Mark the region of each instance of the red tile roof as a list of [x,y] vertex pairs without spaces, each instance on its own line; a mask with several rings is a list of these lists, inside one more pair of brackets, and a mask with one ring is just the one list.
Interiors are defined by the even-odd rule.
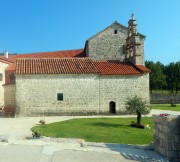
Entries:
[[13,62],[3,57],[0,57],[0,62],[8,64],[12,64]]
[[87,58],[29,58],[25,59],[17,59],[16,64],[16,74],[45,74],[83,74],[98,73],[102,75],[135,75],[147,72],[148,69],[141,65],[139,66],[135,66],[132,64],[128,62],[112,61],[92,61],[91,59]]
[[142,65],[134,65],[142,72],[144,72],[147,73],[145,72],[150,73],[151,71],[149,69]]
[[78,49],[74,50],[67,50],[61,51],[45,52],[32,53],[24,54],[9,54],[9,55],[8,59],[4,58],[4,56],[0,56],[0,60],[1,59],[11,62],[15,62],[17,59],[22,58],[58,58],[73,57],[84,57],[86,56],[85,53],[84,49]]
[[151,71],[142,65],[134,65],[129,62],[111,61],[92,61],[91,59],[87,58],[84,49],[79,49],[77,50],[71,50],[61,51],[49,52],[31,53],[27,54],[9,55],[9,58],[7,59],[2,56],[0,56],[0,62],[6,63],[10,65],[5,69],[6,80],[6,84],[11,83],[9,77],[10,79],[10,75],[14,73],[23,75],[24,74],[91,74],[98,73],[101,75],[136,75],[149,72]]
[[15,72],[17,75],[20,74],[82,74],[99,73],[98,71],[91,60],[87,58],[30,58],[26,59],[17,59],[16,64],[16,68]]
[[149,70],[142,65],[141,64],[140,69],[138,65],[137,67],[132,64],[129,62],[112,61],[94,61],[95,66],[96,66],[99,71],[101,75],[133,75],[140,74],[145,72],[149,72],[146,70]]

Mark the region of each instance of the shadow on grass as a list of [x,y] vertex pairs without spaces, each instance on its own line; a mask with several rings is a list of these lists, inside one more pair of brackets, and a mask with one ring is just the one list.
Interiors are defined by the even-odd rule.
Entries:
[[93,126],[105,127],[109,128],[107,127],[112,127],[116,128],[121,127],[132,127],[129,125],[117,124],[111,123],[98,122],[94,123],[87,124]]

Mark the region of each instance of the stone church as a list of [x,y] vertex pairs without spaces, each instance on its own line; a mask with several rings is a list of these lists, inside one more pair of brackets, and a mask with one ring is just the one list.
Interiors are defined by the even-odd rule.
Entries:
[[12,116],[19,117],[23,116],[72,115],[114,114],[122,114],[126,113],[125,104],[127,98],[132,97],[136,95],[149,102],[149,70],[144,65],[144,42],[145,36],[137,32],[137,24],[133,14],[127,27],[115,22],[103,30],[93,36],[86,41],[83,49],[60,51],[23,54],[9,54],[6,52],[0,56],[0,106],[5,115],[10,117]]

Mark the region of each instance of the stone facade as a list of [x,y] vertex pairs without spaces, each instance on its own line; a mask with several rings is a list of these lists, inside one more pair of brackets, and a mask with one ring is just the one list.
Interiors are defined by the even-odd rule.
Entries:
[[104,76],[100,77],[100,111],[103,112],[109,113],[109,105],[111,101],[115,102],[116,104],[116,113],[118,114],[122,114],[126,113],[125,104],[125,103],[127,100],[127,98],[137,95],[145,100],[149,103],[149,74],[145,74],[147,75],[137,76]]
[[138,65],[144,65],[144,40],[145,36],[142,35],[137,32],[137,25],[136,21],[134,17],[134,14],[132,14],[132,18],[129,20],[128,25],[128,36],[126,40],[126,44],[124,46],[126,57],[126,59],[130,60],[133,64]]
[[138,35],[134,36],[128,37],[126,44],[126,59],[129,59],[133,64],[138,65],[144,65],[144,38],[142,36]]
[[153,146],[155,150],[165,156],[168,160],[173,161],[179,161],[180,157],[180,116],[171,115],[169,116],[163,116],[153,115],[154,134],[154,139]]
[[[28,116],[51,115],[76,115],[76,114],[80,115],[89,113],[96,114],[99,112],[99,106],[98,108],[99,103],[98,99],[99,93],[98,89],[99,85],[99,81],[97,75],[48,75],[20,76],[16,75],[16,112],[17,116]],[[63,93],[63,101],[57,101],[57,93]]]
[[4,87],[1,85],[5,84],[5,69],[8,65],[8,64],[0,62],[0,106],[4,105]]
[[15,92],[16,91],[15,88],[15,84],[12,84],[8,85],[4,85],[4,105],[7,106],[15,106],[16,105]]
[[87,56],[95,60],[123,60],[125,59],[125,55],[123,51],[123,45],[125,44],[127,36],[128,36],[128,29],[125,27],[116,22],[101,32],[88,39],[86,43],[86,52]]
[[[127,98],[138,94],[139,96],[143,98],[147,101],[149,101],[149,90],[148,92],[149,83],[148,85],[149,76],[147,73],[146,75],[130,76],[110,76],[88,75],[42,75],[26,76],[16,75],[16,116],[29,116],[52,115],[80,115],[103,114],[109,114],[110,110],[110,103],[111,101],[115,102],[116,106],[115,105],[116,114],[123,114],[126,112],[124,104]],[[63,93],[63,101],[57,101],[57,93]]]
[[[116,22],[87,40],[85,45],[85,49],[76,55],[72,49],[71,52],[65,51],[60,54],[57,52],[49,52],[45,54],[41,53],[38,54],[39,62],[35,65],[36,56],[26,55],[24,59],[22,54],[10,60],[10,57],[4,58],[0,58],[2,63],[4,59],[11,64],[7,69],[8,64],[0,63],[0,74],[4,75],[5,69],[6,67],[6,82],[4,76],[0,83],[2,84],[7,83],[5,85],[0,87],[0,104],[5,104],[7,116],[12,116],[16,110],[16,116],[32,116],[55,115],[80,115],[103,114],[107,114],[111,113],[118,114],[126,114],[125,105],[127,98],[137,95],[145,100],[149,103],[149,70],[144,67],[144,36],[138,33],[137,32],[137,25],[133,15],[129,22],[128,27],[126,27]],[[65,57],[72,57],[63,62],[53,62],[56,60],[52,57],[60,57],[58,59]],[[80,62],[78,62],[72,59],[74,57],[82,57]],[[84,62],[81,60],[87,60],[88,57],[89,61]],[[53,58],[48,58],[44,61],[47,56]],[[21,63],[17,62],[21,59]],[[32,60],[33,64],[29,64]],[[55,68],[51,66],[56,65]]]

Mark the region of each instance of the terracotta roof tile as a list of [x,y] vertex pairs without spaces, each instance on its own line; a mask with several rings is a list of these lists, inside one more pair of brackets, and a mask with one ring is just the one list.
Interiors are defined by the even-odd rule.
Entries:
[[148,69],[141,65],[135,66],[129,62],[111,61],[92,61],[91,59],[87,58],[26,58],[24,59],[17,59],[16,64],[16,69],[15,73],[18,75],[19,74],[23,75],[24,74],[87,74],[98,73],[102,75],[137,75],[142,73],[149,72]]
[[67,50],[61,51],[45,52],[32,53],[24,54],[9,54],[8,59],[5,59],[4,56],[0,56],[0,59],[3,59],[7,61],[14,62],[18,59],[21,58],[58,58],[73,57],[84,57],[86,56],[85,53],[84,49],[77,49],[75,50]]
[[87,58],[29,58],[27,59],[17,59],[16,64],[16,68],[15,73],[18,74],[83,74],[98,73],[98,71],[91,60]]
[[[132,64],[129,62],[112,61],[94,61],[94,63],[99,71],[101,75],[135,75],[140,74],[144,72],[143,70],[142,71],[140,70]],[[143,69],[143,67],[144,67],[145,70],[145,68],[143,65],[142,67],[141,65],[141,69]]]
[[8,64],[12,64],[13,62],[3,57],[0,57],[0,62]]
[[141,72],[145,72],[146,73],[147,72],[148,74],[151,70],[142,65],[136,65],[136,66]]

